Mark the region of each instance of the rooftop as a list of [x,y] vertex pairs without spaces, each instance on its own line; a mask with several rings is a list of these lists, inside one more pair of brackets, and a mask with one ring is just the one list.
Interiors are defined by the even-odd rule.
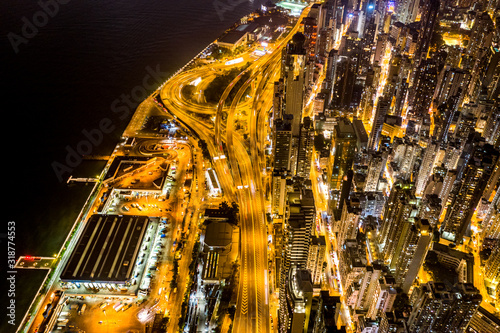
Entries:
[[233,226],[226,222],[215,222],[215,221],[208,224],[206,228],[205,235],[205,244],[210,247],[214,248],[215,247],[225,247],[229,246],[232,242]]
[[124,283],[132,277],[133,270],[149,221],[148,217],[142,216],[93,215],[87,222],[81,235],[60,277],[62,281],[104,282]]

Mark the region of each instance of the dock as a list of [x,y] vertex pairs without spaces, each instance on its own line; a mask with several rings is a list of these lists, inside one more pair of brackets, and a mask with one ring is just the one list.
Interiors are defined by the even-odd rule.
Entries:
[[73,182],[89,183],[94,182],[94,183],[99,181],[99,178],[76,178],[72,176],[70,176],[67,181],[68,185],[69,184]]

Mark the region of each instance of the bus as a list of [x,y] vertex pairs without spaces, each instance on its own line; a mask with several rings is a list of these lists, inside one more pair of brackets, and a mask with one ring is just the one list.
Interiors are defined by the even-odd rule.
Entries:
[[119,302],[117,302],[113,307],[113,309],[116,311],[120,311],[118,310],[122,308],[120,307],[123,307],[123,303]]

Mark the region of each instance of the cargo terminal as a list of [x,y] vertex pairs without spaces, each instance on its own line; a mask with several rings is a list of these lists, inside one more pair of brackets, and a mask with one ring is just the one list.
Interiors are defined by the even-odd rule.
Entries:
[[61,283],[74,287],[76,291],[68,290],[68,292],[76,293],[90,289],[100,291],[99,294],[117,294],[124,293],[128,295],[136,294],[146,267],[155,256],[151,257],[151,249],[157,240],[163,239],[161,234],[157,231],[159,222],[146,216],[122,215],[95,215],[91,216],[87,222],[60,276]]

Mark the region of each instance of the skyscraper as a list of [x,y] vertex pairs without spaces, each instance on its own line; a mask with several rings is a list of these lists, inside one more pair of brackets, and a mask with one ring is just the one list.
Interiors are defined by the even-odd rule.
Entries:
[[293,116],[292,125],[291,127],[293,136],[298,137],[302,118],[302,111],[304,99],[305,77],[306,56],[305,43],[305,36],[301,33],[296,33],[292,38],[292,39],[283,50],[282,71],[282,75],[284,82],[284,113],[289,114]]
[[[304,302],[298,300],[291,303],[292,298],[291,295],[297,292],[294,286],[297,277],[296,272],[306,269],[309,256],[310,245],[315,216],[315,207],[313,194],[311,190],[299,187],[297,190],[288,194],[287,209],[283,233],[280,276],[279,299],[280,306],[279,311],[279,332],[290,332],[291,327],[297,327],[300,318],[291,316],[294,310],[297,302],[302,310]],[[310,273],[307,270],[308,274],[310,287],[312,297],[312,289]],[[292,318],[296,322],[292,326]],[[297,300],[301,294],[297,293]]]
[[410,218],[416,216],[418,211],[417,200],[415,196],[413,184],[400,181],[394,184],[384,210],[382,227],[379,236],[380,252],[384,254],[384,262],[394,268],[396,262],[396,258],[400,253],[402,246],[400,242],[403,238],[403,231],[408,230],[411,225]]
[[352,107],[357,70],[358,66],[359,50],[353,51],[346,50],[346,55],[339,55],[335,64],[335,75],[333,79],[331,87],[332,95],[330,106],[332,109],[341,110],[347,110]]
[[435,324],[444,319],[447,312],[451,306],[453,299],[450,288],[445,283],[429,282],[414,289],[411,296],[410,302],[412,306],[412,311],[408,319],[408,325],[410,333],[424,333],[431,332]]
[[440,4],[440,0],[423,0],[422,6],[420,24],[418,39],[417,44],[417,49],[415,53],[415,62],[417,66],[420,64],[420,60],[426,58],[437,21]]
[[343,178],[352,167],[356,150],[357,141],[355,131],[351,122],[346,118],[341,118],[334,128],[332,143],[331,163],[330,184],[330,190],[340,190]]
[[381,137],[382,129],[385,119],[390,107],[390,101],[387,97],[383,96],[384,97],[379,97],[376,108],[375,117],[374,115],[373,124],[370,133],[368,145],[368,150],[377,151],[379,146]]
[[[492,288],[493,286],[497,291],[499,289],[500,281],[500,247],[497,246],[493,251],[490,256],[485,265],[485,278]],[[500,291],[496,292],[500,295]]]
[[415,185],[415,194],[420,198],[425,189],[428,180],[433,170],[432,170],[434,163],[438,146],[435,142],[429,142],[425,151],[419,171]]
[[308,179],[310,175],[310,171],[311,167],[314,139],[314,129],[312,120],[308,117],[305,117],[300,127],[300,132],[297,157],[297,162],[296,175],[303,178]]
[[410,229],[405,239],[400,256],[396,272],[396,281],[400,281],[402,290],[403,292],[408,293],[414,282],[423,264],[429,249],[430,243],[433,237],[431,227],[427,220],[415,219],[415,224]]
[[[279,332],[296,333],[308,332],[313,296],[313,289],[311,281],[311,275],[308,269],[299,269],[292,267],[289,274],[285,291],[286,292],[285,303],[280,306],[280,313],[282,314],[279,319]],[[285,307],[282,310],[281,306]]]
[[274,170],[283,170],[287,171],[290,170],[292,135],[291,122],[287,119],[278,119],[275,121],[274,132],[273,130],[274,136],[273,140],[274,148]]
[[271,193],[272,191],[271,202],[271,213],[276,216],[280,216],[283,217],[285,212],[286,196],[286,184],[287,180],[286,171],[282,170],[274,170],[272,178]]
[[320,286],[323,270],[323,265],[326,261],[325,254],[326,256],[326,240],[324,234],[319,236],[312,236],[307,264],[307,268],[311,274],[311,280],[314,287]]
[[434,330],[438,332],[465,332],[466,329],[471,319],[477,310],[482,301],[482,297],[478,289],[474,287],[474,285],[470,283],[457,283],[451,291],[453,298],[451,305],[441,320],[435,322],[434,326]]
[[462,237],[467,233],[470,227],[470,221],[474,212],[474,209],[479,201],[489,178],[497,162],[499,155],[498,151],[488,144],[484,144],[475,147],[464,170],[458,186],[458,192],[447,212],[446,217],[441,228],[443,238],[459,243],[462,241]]
[[414,0],[398,0],[396,4],[396,9],[395,13],[398,21],[403,22],[401,23],[408,24],[416,21],[418,12],[418,8],[420,1]]
[[342,304],[341,303],[340,296],[330,296],[328,290],[321,290],[318,305],[318,310],[317,310],[314,322],[313,333],[339,333],[343,331],[337,330],[338,322],[340,322],[341,308]]
[[377,186],[380,178],[382,174],[385,169],[385,166],[387,158],[387,154],[384,152],[373,152],[369,154],[370,158],[364,190],[367,192],[373,192],[377,191]]

